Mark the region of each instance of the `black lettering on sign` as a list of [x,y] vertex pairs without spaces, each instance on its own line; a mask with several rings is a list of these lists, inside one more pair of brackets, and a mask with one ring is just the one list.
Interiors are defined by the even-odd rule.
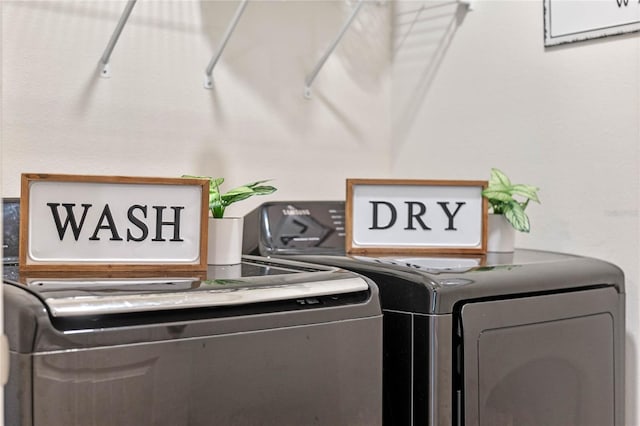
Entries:
[[163,226],[173,226],[174,231],[173,238],[169,241],[179,242],[184,240],[180,238],[180,212],[186,207],[182,206],[174,206],[170,207],[174,213],[174,217],[173,221],[163,221],[163,211],[168,207],[164,206],[152,206],[153,209],[156,210],[156,231],[155,238],[152,239],[152,241],[166,241],[162,236],[162,232]]
[[[387,229],[391,227],[395,224],[397,217],[397,212],[395,208],[391,203],[383,201],[368,201],[373,205],[372,218],[372,226],[368,229],[374,230],[378,230]],[[389,221],[386,225],[382,226],[378,223],[379,214],[378,213],[378,207],[381,205],[386,206],[389,210],[391,215]]]
[[127,241],[134,241],[138,242],[143,241],[147,238],[149,232],[148,227],[145,222],[144,222],[133,213],[137,210],[142,211],[142,217],[146,219],[147,217],[147,205],[133,205],[128,209],[127,216],[131,224],[136,226],[141,232],[141,234],[139,237],[135,237],[131,232],[131,228],[127,229]]
[[454,219],[455,217],[458,213],[461,207],[467,203],[465,202],[456,202],[457,206],[456,211],[452,214],[450,211],[448,207],[449,202],[438,202],[438,203],[441,207],[448,218],[448,227],[444,229],[447,230],[457,230],[454,225]]
[[[406,230],[415,230],[413,223],[414,218],[419,224],[423,230],[432,230],[423,222],[422,217],[426,212],[427,208],[425,204],[417,201],[406,201],[405,203],[408,207],[407,227],[403,228]],[[414,210],[415,205],[419,207],[419,211],[415,214]]]
[[[93,234],[89,239],[93,241],[101,239],[97,235],[100,230],[106,229],[111,231],[111,241],[122,241],[122,239],[119,235],[108,204],[106,204],[96,226],[95,230]],[[103,224],[104,220],[108,223]]]
[[[46,204],[49,206],[59,239],[63,241],[69,227],[75,241],[79,240],[88,212],[93,205],[88,203],[80,205],[82,209],[80,220],[76,219],[80,214],[75,211],[76,203],[57,203],[51,202]],[[126,229],[126,241],[142,242],[149,237],[149,227],[146,221],[148,213],[147,205],[134,204],[127,209],[127,218],[131,226]],[[173,226],[173,235],[169,242],[184,242],[180,235],[181,211],[186,208],[182,206],[170,206],[169,210],[173,212],[173,220],[163,220],[163,213],[167,206],[152,206],[156,213],[156,234],[152,241],[166,241],[162,234],[164,227]],[[109,204],[105,204],[95,226],[93,234],[88,239],[92,241],[101,241],[100,231],[110,231],[109,241],[124,241],[118,230],[118,225],[115,220]]]
[[[82,216],[79,224],[77,223],[73,208],[77,205],[74,203],[47,203],[51,210],[60,241],[64,239],[65,234],[68,227],[71,226],[72,232],[75,240],[77,242],[81,231],[88,211],[92,204],[82,204],[83,210]],[[62,224],[59,213],[58,208],[61,204],[66,211],[66,217],[63,224]]]

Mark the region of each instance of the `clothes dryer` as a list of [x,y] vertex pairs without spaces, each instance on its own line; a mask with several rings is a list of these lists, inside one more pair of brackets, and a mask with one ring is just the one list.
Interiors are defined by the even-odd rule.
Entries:
[[[623,272],[614,265],[597,259],[545,251],[521,250],[505,254],[491,253],[479,256],[347,256],[344,251],[344,202],[297,201],[264,204],[245,217],[245,251],[267,256],[292,258],[351,270],[371,278],[379,287],[384,319],[383,356],[383,424],[390,426],[489,426],[506,425],[529,426],[595,426],[624,424],[624,381],[625,301]],[[308,239],[307,230],[315,231]]]

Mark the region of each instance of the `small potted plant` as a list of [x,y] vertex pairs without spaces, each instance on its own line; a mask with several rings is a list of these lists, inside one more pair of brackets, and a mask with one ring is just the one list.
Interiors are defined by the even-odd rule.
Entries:
[[243,217],[225,217],[225,211],[228,206],[256,195],[267,195],[275,192],[276,188],[265,184],[268,180],[257,181],[234,188],[225,193],[221,192],[220,185],[224,182],[224,178],[215,178],[203,176],[192,176],[186,175],[182,177],[209,179],[209,207],[210,213],[208,231],[208,265],[230,265],[240,263],[242,249]]
[[509,252],[514,250],[515,231],[530,232],[530,221],[525,211],[530,201],[540,202],[537,193],[539,188],[524,184],[512,184],[509,178],[499,169],[493,168],[487,188],[481,194],[487,199],[491,209],[489,217],[488,230],[488,252]]

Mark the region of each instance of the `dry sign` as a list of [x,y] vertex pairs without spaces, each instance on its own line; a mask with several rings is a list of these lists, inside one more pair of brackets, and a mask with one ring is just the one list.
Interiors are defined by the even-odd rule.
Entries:
[[31,271],[80,270],[84,271],[127,270],[206,270],[206,238],[208,207],[208,181],[203,179],[151,178],[129,177],[25,174],[22,177],[20,230],[20,269]]
[[347,252],[352,254],[395,253],[460,253],[478,254],[486,252],[486,242],[487,202],[482,196],[482,191],[486,186],[486,181],[387,180],[367,179],[348,179],[347,184],[346,214]]

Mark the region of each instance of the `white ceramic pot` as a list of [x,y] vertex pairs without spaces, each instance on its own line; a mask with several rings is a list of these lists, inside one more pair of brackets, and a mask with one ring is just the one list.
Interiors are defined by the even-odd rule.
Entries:
[[240,217],[216,218],[210,217],[208,227],[208,255],[207,257],[209,265],[230,265],[241,263],[244,218]]
[[207,272],[207,280],[229,280],[240,279],[242,276],[242,267],[241,263],[236,263],[238,264],[220,265],[212,264],[208,265]]
[[493,214],[488,214],[488,228],[487,251],[490,252],[514,252],[515,230],[509,222],[505,218],[503,215]]

